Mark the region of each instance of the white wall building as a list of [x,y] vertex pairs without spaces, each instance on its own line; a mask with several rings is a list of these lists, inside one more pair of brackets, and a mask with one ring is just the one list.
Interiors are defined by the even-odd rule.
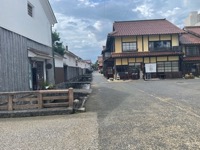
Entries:
[[184,22],[185,22],[185,26],[199,26],[200,24],[200,13],[199,15],[198,11],[195,11],[191,12],[187,18],[186,18]]
[[[51,33],[51,26],[57,22],[55,17],[51,9],[51,7],[48,1],[49,0],[1,0],[0,9],[0,26],[6,29],[21,35],[37,42],[51,47],[52,46]],[[32,16],[28,15],[28,10],[31,14],[31,8],[32,10]]]
[[52,50],[52,39],[51,41],[52,26],[57,22],[54,14],[48,0],[1,0],[0,5],[0,63],[0,69],[5,71],[0,71],[0,91],[9,91],[37,89],[39,88],[39,84],[47,80],[49,82],[53,83],[54,81],[53,55]]

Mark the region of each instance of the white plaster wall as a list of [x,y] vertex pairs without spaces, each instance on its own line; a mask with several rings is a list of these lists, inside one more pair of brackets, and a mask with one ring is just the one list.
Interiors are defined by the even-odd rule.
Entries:
[[63,68],[63,59],[59,57],[55,57],[55,67]]
[[74,57],[70,55],[65,54],[64,56],[65,58],[63,60],[64,64],[70,66],[76,67],[76,61],[75,57]]
[[78,67],[82,68],[86,68],[86,64],[82,61],[79,61],[78,63]]
[[[39,0],[1,0],[0,5],[0,26],[7,29],[11,31],[19,34],[33,40],[45,45],[52,47],[51,40],[51,26],[47,17],[43,9]],[[33,17],[29,17],[27,10],[27,3],[29,2],[34,6],[33,11]]]

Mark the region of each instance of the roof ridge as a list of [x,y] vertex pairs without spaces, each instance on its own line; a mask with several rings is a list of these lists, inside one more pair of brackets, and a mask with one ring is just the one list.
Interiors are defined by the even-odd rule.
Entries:
[[114,21],[114,23],[128,22],[133,22],[146,21],[155,21],[162,20],[166,20],[166,18],[162,18],[164,19],[154,19],[140,20],[134,20],[120,21]]
[[200,26],[186,26],[183,28],[199,28]]

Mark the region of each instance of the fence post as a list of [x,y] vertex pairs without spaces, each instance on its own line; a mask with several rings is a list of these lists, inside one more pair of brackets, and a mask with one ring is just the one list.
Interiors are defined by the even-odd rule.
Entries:
[[39,90],[38,95],[38,108],[41,109],[43,108],[43,99],[42,94]]
[[69,107],[72,107],[73,109],[73,103],[74,97],[73,88],[69,88],[68,91],[68,97],[69,103]]
[[8,111],[12,111],[13,109],[13,95],[9,95],[8,98]]

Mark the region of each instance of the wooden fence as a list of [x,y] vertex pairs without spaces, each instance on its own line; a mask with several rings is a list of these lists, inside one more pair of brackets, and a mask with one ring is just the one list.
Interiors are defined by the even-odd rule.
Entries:
[[1,96],[0,103],[0,111],[5,110],[11,111],[14,110],[19,110],[36,109],[60,107],[71,107],[73,108],[74,93],[73,88],[68,88],[70,89],[60,90],[46,90],[32,91],[12,92],[8,92],[0,93],[0,98]]

